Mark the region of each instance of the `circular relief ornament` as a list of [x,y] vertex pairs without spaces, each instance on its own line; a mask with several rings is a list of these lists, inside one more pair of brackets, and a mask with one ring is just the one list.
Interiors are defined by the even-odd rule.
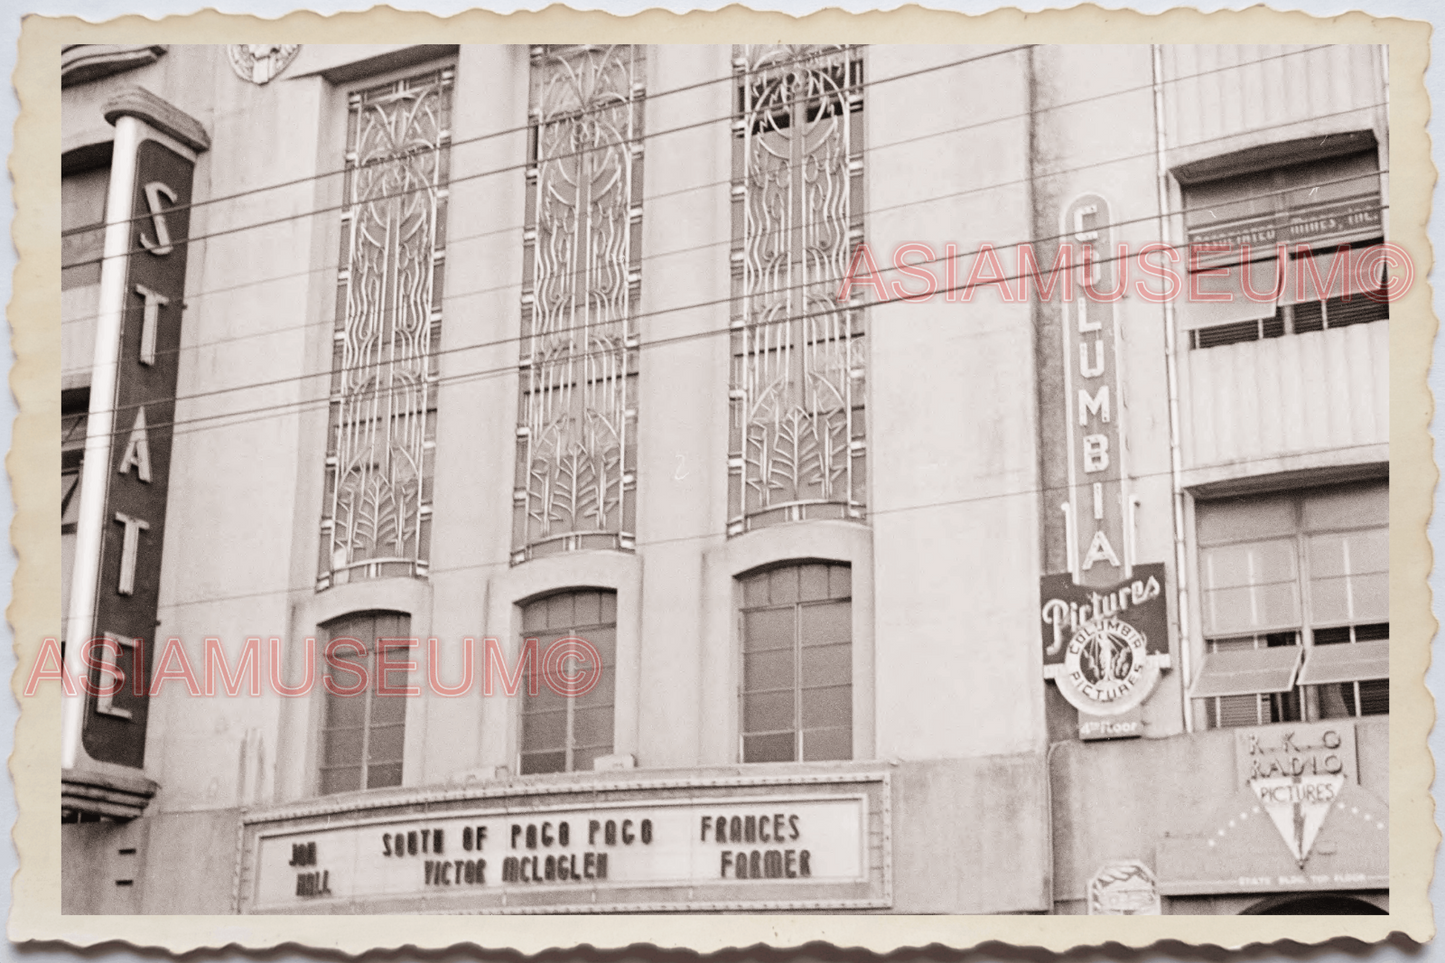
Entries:
[[258,85],[263,85],[278,76],[294,59],[300,48],[300,44],[278,45],[250,44],[228,44],[229,58],[234,71],[242,79]]
[[1097,716],[1120,715],[1141,704],[1153,689],[1159,678],[1159,666],[1147,654],[1147,640],[1143,633],[1131,625],[1116,618],[1102,618],[1080,627],[1074,634],[1066,650],[1063,666],[1057,680],[1061,693],[1078,709]]

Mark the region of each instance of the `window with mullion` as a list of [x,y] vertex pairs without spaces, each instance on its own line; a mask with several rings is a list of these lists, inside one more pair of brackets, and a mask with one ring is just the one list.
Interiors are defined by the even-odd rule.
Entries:
[[79,509],[79,487],[87,426],[88,391],[67,393],[63,400],[61,452],[61,641],[64,646],[69,611],[70,583],[74,565]]
[[743,762],[812,761],[852,759],[851,577],[848,565],[807,563],[777,568],[739,578],[741,599],[740,626],[742,649],[740,752]]
[[1208,725],[1219,727],[1383,714],[1389,711],[1388,679],[1384,668],[1389,634],[1388,483],[1370,483],[1290,494],[1201,503],[1198,510],[1200,549],[1200,603],[1208,673],[1210,656],[1302,645],[1298,680],[1284,691],[1212,695],[1204,700]]
[[537,695],[530,695],[530,677],[524,677],[518,772],[522,774],[592,770],[596,759],[614,753],[614,673],[616,662],[616,593],[605,590],[579,590],[557,593],[522,606],[522,641],[537,640],[537,670],[541,674],[548,646],[562,638],[579,638],[593,645],[602,661],[599,668],[582,661],[569,661],[566,667],[569,674],[600,669],[602,675],[588,692],[574,697],[555,693],[540,678]]
[[377,688],[383,681],[388,688],[400,688],[407,683],[392,669],[384,681],[376,673],[377,640],[407,638],[410,619],[401,613],[373,612],[350,616],[328,624],[328,641],[352,640],[361,646],[339,646],[332,654],[332,662],[354,667],[350,672],[328,663],[328,670],[334,686],[345,690],[355,685],[361,672],[369,683],[365,689],[355,694],[338,694],[326,689],[321,748],[320,793],[328,794],[401,785],[405,726],[406,696],[378,695]]

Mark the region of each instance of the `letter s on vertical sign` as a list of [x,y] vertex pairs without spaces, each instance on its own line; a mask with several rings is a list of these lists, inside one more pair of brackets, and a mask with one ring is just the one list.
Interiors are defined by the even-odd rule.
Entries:
[[177,193],[163,182],[153,181],[147,183],[144,187],[148,210],[154,224],[157,241],[153,242],[142,231],[140,240],[145,249],[155,256],[164,256],[170,253],[173,247],[165,218],[165,212],[161,202],[162,194],[172,205],[177,199]]

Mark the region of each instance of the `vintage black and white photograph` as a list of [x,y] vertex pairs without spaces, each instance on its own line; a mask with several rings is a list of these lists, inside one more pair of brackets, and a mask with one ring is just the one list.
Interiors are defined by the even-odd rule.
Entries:
[[61,916],[659,914],[1179,916],[1391,914],[1391,652],[1427,650],[1428,631],[1391,631],[1391,326],[1434,332],[1419,256],[1391,232],[1391,50],[1386,43],[727,43],[709,43],[378,44],[68,43],[59,48],[61,615],[16,676],[27,697],[58,699]]

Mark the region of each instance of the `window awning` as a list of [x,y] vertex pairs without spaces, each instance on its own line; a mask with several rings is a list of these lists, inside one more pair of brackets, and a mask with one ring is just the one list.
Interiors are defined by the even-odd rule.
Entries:
[[1257,649],[1208,653],[1189,694],[1190,698],[1206,698],[1263,693],[1285,692],[1293,688],[1304,648],[1296,645]]
[[1345,682],[1387,679],[1389,675],[1389,640],[1312,646],[1297,679],[1301,685],[1315,685]]
[[[1271,256],[1242,264],[1238,263],[1213,267],[1206,266],[1184,278],[1184,286],[1176,302],[1180,327],[1186,330],[1272,317],[1275,313],[1281,290],[1287,287],[1279,269],[1278,259]],[[1273,253],[1275,249],[1266,248],[1258,253]],[[1248,287],[1246,291],[1246,268]]]
[[[1321,247],[1306,258],[1291,258],[1284,287],[1279,303],[1292,304],[1340,297],[1348,291],[1352,298],[1364,299],[1366,291],[1378,291],[1380,269],[1384,264],[1379,254],[1382,245],[1376,244],[1370,246],[1349,248],[1341,254],[1336,247]],[[1361,281],[1358,274],[1362,269],[1374,275]]]
[[[1290,258],[1281,277],[1278,258],[1271,256],[1229,265],[1201,266],[1200,271],[1185,274],[1183,287],[1175,303],[1181,330],[1190,330],[1274,316],[1277,306],[1337,298],[1348,292],[1352,299],[1365,299],[1365,292],[1379,289],[1380,244],[1349,248],[1341,255],[1335,247],[1322,247],[1303,258]],[[1260,248],[1258,255],[1273,255],[1278,248]],[[1361,282],[1360,271],[1372,274]]]

